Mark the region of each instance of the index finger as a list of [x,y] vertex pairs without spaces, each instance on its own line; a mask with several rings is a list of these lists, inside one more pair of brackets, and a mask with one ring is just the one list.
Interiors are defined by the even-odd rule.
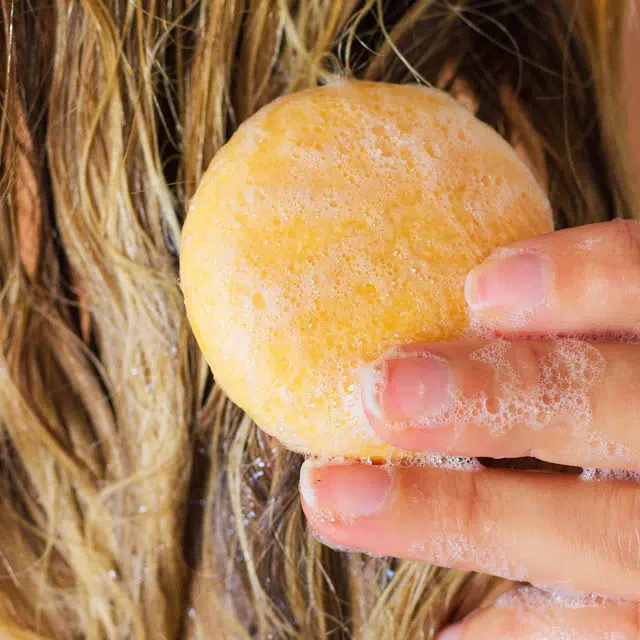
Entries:
[[465,293],[473,318],[482,325],[489,326],[505,333],[603,333],[634,333],[640,324],[640,221],[617,220],[610,222],[594,224],[554,232],[522,241],[507,248],[498,249],[468,275]]

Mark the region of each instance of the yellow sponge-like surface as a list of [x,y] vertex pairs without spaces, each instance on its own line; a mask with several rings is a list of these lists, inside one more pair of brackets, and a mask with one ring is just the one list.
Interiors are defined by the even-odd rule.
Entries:
[[227,394],[265,430],[291,449],[313,454],[382,458],[393,457],[397,452],[377,439],[364,420],[359,397],[358,369],[394,346],[409,342],[450,340],[460,337],[469,325],[463,292],[465,275],[496,247],[553,230],[548,199],[510,145],[446,94],[429,88],[353,81],[292,94],[273,102],[243,124],[213,160],[191,202],[182,240],[181,279],[190,323],[217,381]]

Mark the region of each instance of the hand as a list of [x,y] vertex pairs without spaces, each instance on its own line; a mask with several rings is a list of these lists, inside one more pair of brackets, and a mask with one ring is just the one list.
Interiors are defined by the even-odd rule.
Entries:
[[[633,472],[640,472],[640,348],[636,338],[640,324],[640,223],[617,221],[555,232],[495,252],[468,276],[466,294],[476,329],[488,337],[467,342],[409,345],[385,356],[371,366],[362,377],[363,410],[376,433],[386,441],[406,450],[490,458],[533,456],[549,462],[591,469],[580,475],[489,469],[474,461],[424,454],[423,465],[382,466],[359,464],[321,466],[309,461],[303,466],[300,485],[305,513],[318,535],[332,545],[494,574],[546,588],[596,593],[624,600],[588,598],[587,606],[579,609],[530,589],[474,615],[445,638],[546,638],[544,625],[552,624],[558,637],[603,638],[603,630],[617,638],[640,637],[640,589],[640,487]],[[536,606],[523,605],[535,592]]]

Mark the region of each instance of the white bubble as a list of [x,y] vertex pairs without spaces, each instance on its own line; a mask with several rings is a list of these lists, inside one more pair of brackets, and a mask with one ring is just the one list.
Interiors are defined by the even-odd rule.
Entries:
[[477,459],[468,457],[458,456],[454,456],[443,454],[422,452],[424,453],[414,453],[408,454],[404,457],[400,456],[397,460],[390,463],[390,466],[394,466],[398,461],[413,466],[420,466],[459,471],[460,472],[475,472],[483,470],[484,468]]
[[616,469],[584,468],[579,477],[582,480],[590,482],[595,481],[619,481],[628,482],[636,484],[640,484],[640,472]]
[[514,561],[505,550],[492,543],[481,545],[468,535],[463,533],[449,533],[445,535],[438,534],[411,543],[408,550],[408,558],[431,562],[439,566],[471,569],[517,581],[525,581],[527,573],[524,564],[520,561]]
[[589,251],[602,242],[603,238],[602,236],[598,236],[594,235],[595,236],[590,236],[584,239],[576,245],[576,249],[577,248],[581,250]]
[[[559,420],[566,421],[571,434],[582,443],[587,442],[594,456],[604,454],[621,459],[628,452],[591,429],[593,420],[591,402],[591,390],[603,377],[606,367],[605,360],[596,347],[584,341],[572,339],[557,339],[546,355],[534,354],[525,347],[502,339],[497,339],[471,353],[471,360],[491,366],[492,385],[495,389],[495,396],[483,392],[467,397],[455,388],[449,388],[449,403],[442,411],[428,415],[410,424],[403,423],[394,426],[404,429],[408,426],[416,428],[437,428],[447,424],[454,425],[458,436],[465,427],[485,427],[493,437],[500,437],[518,425],[525,425],[533,429],[542,429]],[[513,348],[526,349],[514,357],[530,358],[526,368],[516,369],[509,359]],[[528,379],[522,379],[526,369]]]
[[582,626],[579,628],[572,625],[572,620],[579,621],[581,617],[567,616],[567,610],[598,608],[625,604],[624,600],[559,588],[548,591],[530,586],[522,586],[499,596],[493,605],[497,608],[506,608],[515,610],[519,628],[523,636],[535,640],[625,640],[630,636],[618,630],[612,630],[615,618],[611,616],[589,616],[589,627]]
[[570,609],[578,609],[590,607],[599,607],[614,603],[625,603],[624,599],[604,596],[597,594],[579,591],[567,586],[557,584],[544,586],[538,583],[536,586],[524,586],[512,591],[508,591],[497,598],[494,604],[498,607],[521,608],[544,608],[550,605]]

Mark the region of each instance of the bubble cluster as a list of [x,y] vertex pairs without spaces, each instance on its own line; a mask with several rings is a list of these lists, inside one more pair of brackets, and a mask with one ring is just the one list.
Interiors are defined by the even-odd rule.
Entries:
[[[516,352],[515,357],[509,357],[512,349],[523,349],[520,344],[497,338],[470,354],[470,360],[490,366],[492,372],[487,374],[494,396],[482,391],[467,398],[459,388],[449,387],[449,403],[439,412],[427,415],[415,422],[395,427],[434,428],[446,425],[454,425],[457,435],[470,426],[484,426],[493,437],[500,437],[517,425],[526,425],[533,429],[541,429],[559,419],[564,419],[569,425],[570,433],[596,447],[601,446],[603,435],[590,431],[592,424],[591,391],[604,375],[606,367],[605,359],[594,345],[576,339],[560,339],[554,342],[546,354],[538,355],[527,349],[526,353]],[[519,358],[527,364],[527,379],[523,379],[523,373],[512,362]],[[416,352],[428,358],[429,352]]]
[[531,586],[523,586],[498,596],[494,604],[497,609],[512,609],[516,614],[519,628],[524,636],[537,640],[626,640],[630,636],[620,627],[615,630],[617,616],[603,615],[604,610],[586,618],[583,614],[571,615],[572,610],[597,609],[624,605],[625,601],[618,598],[609,598],[595,594],[561,590],[544,590]]
[[640,472],[637,472],[619,469],[610,469],[592,468],[584,467],[579,477],[582,480],[590,482],[595,481],[615,481],[630,482],[636,484],[640,484]]
[[219,384],[261,427],[298,451],[384,458],[398,454],[369,431],[360,406],[358,370],[390,348],[408,342],[445,340],[459,338],[469,325],[463,285],[466,273],[496,248],[552,229],[549,203],[530,172],[507,142],[446,94],[432,89],[364,82],[347,82],[288,96],[273,103],[243,125],[213,161],[191,203],[183,235],[181,259],[182,286],[192,327]]
[[413,466],[419,466],[467,472],[472,471],[480,471],[484,468],[477,459],[473,458],[433,453],[420,453],[418,454],[410,454],[402,459],[404,463]]
[[580,241],[576,246],[579,250],[589,251],[602,242],[602,237],[595,235],[587,237]]
[[526,581],[526,569],[522,562],[514,560],[508,556],[505,550],[494,544],[480,545],[469,535],[462,533],[450,533],[446,535],[437,534],[423,540],[413,541],[408,550],[408,557],[413,559],[431,562],[439,566],[448,567],[466,568],[517,581]]
[[524,588],[514,595],[519,596],[525,596],[525,600],[535,603],[536,600],[542,604],[547,603],[554,603],[558,606],[568,608],[577,609],[589,606],[600,606],[610,604],[622,604],[628,601],[624,598],[604,593],[592,593],[579,590],[567,582],[544,583],[537,581],[528,588]]

